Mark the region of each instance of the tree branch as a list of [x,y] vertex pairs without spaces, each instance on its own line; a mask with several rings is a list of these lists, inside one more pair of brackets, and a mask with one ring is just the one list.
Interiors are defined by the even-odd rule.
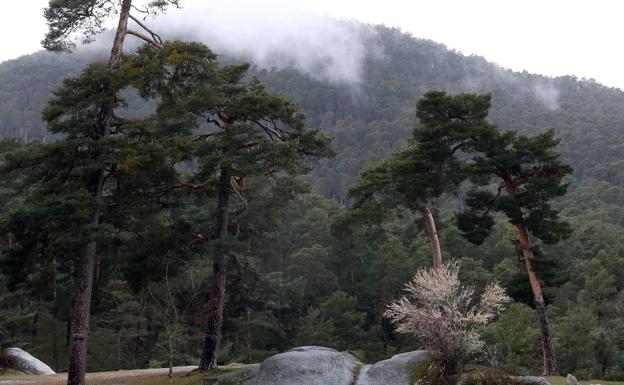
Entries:
[[[248,205],[248,203],[239,190],[235,184],[233,179],[230,179],[230,184],[233,190],[236,194],[242,203],[243,207],[242,212]],[[236,181],[244,190],[244,180],[240,177],[240,182]]]
[[192,141],[196,141],[205,140],[216,134],[217,133],[213,132],[211,133],[203,134],[199,135],[192,139]]
[[253,122],[255,123],[263,129],[269,136],[271,140],[275,140],[274,137],[277,137],[280,141],[284,141],[287,139],[283,132],[279,132],[282,130],[278,130],[269,126],[268,124],[264,124],[260,121],[257,120]]
[[191,240],[186,247],[190,247],[194,245],[199,243],[203,243],[207,242],[212,238],[212,234],[193,234]]
[[138,12],[145,14],[149,14],[149,12],[146,8],[142,9],[140,9],[134,5],[131,5],[131,7],[135,9]]
[[161,47],[163,42],[161,37],[156,33],[131,14],[129,14],[129,18],[131,19],[147,32],[150,34],[154,42],[158,43]]
[[132,35],[141,39],[154,46],[158,48],[162,48],[162,45],[148,37],[138,32],[128,29],[126,33],[129,35]]
[[451,153],[453,153],[453,154],[457,151],[465,147],[468,143],[469,142],[462,142],[458,144],[451,148]]
[[184,189],[193,191],[200,190],[206,190],[213,186],[210,182],[198,184],[176,180],[177,184],[165,187],[159,191],[155,192],[152,196],[153,197],[159,198],[175,190]]

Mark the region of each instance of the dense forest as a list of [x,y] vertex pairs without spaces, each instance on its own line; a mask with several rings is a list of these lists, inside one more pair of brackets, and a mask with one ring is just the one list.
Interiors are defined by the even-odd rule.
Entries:
[[[395,28],[364,26],[370,49],[365,59],[360,83],[333,83],[292,69],[237,66],[243,59],[225,54],[217,59],[197,47],[185,48],[188,55],[206,55],[215,66],[201,70],[220,71],[247,87],[241,94],[273,101],[262,113],[285,118],[292,100],[305,112],[305,129],[295,120],[289,122],[296,134],[316,127],[331,140],[331,151],[321,137],[316,142],[302,134],[292,151],[322,159],[303,159],[296,166],[280,159],[285,154],[274,148],[266,158],[237,158],[249,175],[232,193],[249,192],[229,203],[230,229],[236,236],[218,243],[202,242],[202,236],[221,207],[222,190],[192,191],[214,182],[216,161],[207,148],[197,148],[190,158],[181,157],[180,171],[194,187],[163,194],[157,205],[141,203],[151,181],[172,179],[158,157],[177,157],[168,150],[154,147],[143,157],[133,157],[132,149],[119,146],[120,160],[129,173],[118,179],[128,197],[103,216],[110,226],[97,236],[101,245],[95,265],[88,370],[167,366],[171,355],[176,365],[199,364],[207,316],[206,307],[214,279],[212,254],[224,247],[234,250],[226,261],[228,274],[219,362],[255,362],[296,345],[321,345],[349,351],[368,362],[419,347],[416,339],[398,334],[383,314],[418,268],[431,265],[431,246],[418,214],[398,203],[379,218],[351,218],[354,201],[347,191],[358,181],[365,167],[405,148],[417,124],[415,105],[428,91],[490,93],[492,105],[487,120],[504,130],[514,130],[523,135],[537,135],[554,128],[563,161],[571,165],[573,172],[565,177],[568,192],[553,203],[573,229],[568,238],[552,245],[538,241],[535,247],[537,272],[543,287],[560,372],[611,379],[624,379],[624,173],[624,91],[603,86],[592,80],[563,77],[553,78],[506,70],[479,57],[466,56],[431,41],[417,39]],[[77,239],[61,237],[67,227],[82,232],[68,212],[80,216],[80,197],[63,190],[42,205],[40,192],[20,191],[20,184],[5,182],[0,189],[1,264],[0,277],[0,347],[21,346],[62,372],[67,369]],[[460,185],[457,194],[441,194],[430,207],[437,221],[443,260],[459,260],[461,281],[481,288],[496,279],[515,301],[484,334],[493,361],[509,372],[522,374],[542,371],[540,332],[533,299],[512,225],[499,213],[491,235],[480,245],[469,243],[455,225],[455,213],[463,208],[468,191]],[[28,143],[53,143],[72,133],[49,105],[42,121],[42,112],[64,78],[75,77],[74,87],[89,85],[79,74],[92,60],[104,58],[105,52],[78,50],[71,55],[41,52],[0,64],[0,135],[15,140],[3,142],[3,155]],[[140,133],[156,110],[158,125],[177,131],[184,120],[162,104],[167,100],[155,81],[132,78],[119,108]],[[143,48],[122,69],[133,75],[146,63],[145,55],[159,55]],[[270,174],[254,168],[257,161],[280,172]],[[55,94],[58,110],[66,101],[62,90]],[[143,166],[159,170],[157,176],[140,171]],[[105,76],[95,67],[89,67],[91,76]],[[49,163],[47,167],[61,169],[65,164]],[[266,90],[256,84],[254,77],[267,84]],[[219,149],[233,145],[224,138]],[[41,219],[54,217],[53,225]],[[20,183],[20,174],[10,176]]]

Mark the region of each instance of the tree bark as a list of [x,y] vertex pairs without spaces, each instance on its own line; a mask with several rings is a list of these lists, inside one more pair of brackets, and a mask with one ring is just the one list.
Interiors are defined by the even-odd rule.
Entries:
[[[85,385],[87,346],[93,279],[97,249],[97,244],[96,240],[90,240],[85,247],[83,255],[76,263],[75,281],[76,291],[74,306],[71,318],[71,335],[70,360],[67,385]],[[127,26],[132,0],[124,0],[120,11],[119,22],[109,60],[108,67],[112,69],[118,66],[120,61],[127,30]],[[102,105],[95,127],[99,135],[106,136],[110,131],[112,124],[114,110],[111,104]],[[104,186],[104,170],[98,170],[90,177],[88,182],[91,194],[93,194],[95,200],[99,202],[102,198]],[[97,208],[89,224],[95,228],[100,222],[101,212]],[[92,160],[97,159],[102,152],[102,148],[95,148],[92,153]],[[107,85],[103,85],[105,92],[117,92]]]
[[549,328],[549,321],[547,315],[545,303],[543,297],[541,286],[533,267],[533,252],[529,242],[528,233],[524,225],[515,225],[518,236],[519,246],[521,247],[531,287],[533,292],[536,311],[540,328],[543,352],[544,370],[543,375],[558,375],[555,352],[552,344],[552,340]]
[[128,28],[128,20],[130,15],[130,11],[132,6],[132,0],[124,0],[121,7],[118,25],[111,52],[108,64],[108,68],[115,68],[119,65],[123,51],[124,44],[125,38],[127,34]]
[[433,252],[433,264],[435,269],[439,270],[442,264],[442,257],[440,245],[438,237],[437,230],[433,216],[430,210],[427,208],[423,210],[422,214],[426,227],[432,248]]
[[[543,297],[541,285],[533,267],[534,254],[530,242],[527,229],[523,224],[514,224],[518,237],[518,244],[521,249],[533,294],[541,336],[544,366],[543,375],[558,375],[555,351],[552,342],[545,303]],[[505,187],[508,194],[515,199],[516,187],[512,181],[508,179],[504,179]]]
[[168,337],[169,363],[168,369],[168,373],[169,385],[173,385],[173,365],[174,343],[174,335],[170,333]]
[[246,360],[245,360],[247,364],[251,364],[252,363],[251,359],[252,343],[252,332],[251,317],[252,311],[250,307],[246,305],[246,316],[247,320],[246,325],[246,335],[245,342],[246,356]]
[[[221,332],[225,299],[226,273],[226,256],[224,250],[217,247],[216,255],[213,256],[213,271],[210,298],[208,306],[208,318],[202,355],[199,370],[209,370],[217,368],[218,364],[218,355],[220,346]],[[226,237],[228,233],[228,225],[230,190],[230,179],[231,177],[229,169],[223,168],[221,171],[218,195],[218,201],[214,232],[214,239],[222,239]]]
[[70,360],[67,385],[85,385],[87,346],[87,339],[89,324],[91,297],[96,247],[96,241],[90,241],[85,248],[83,256],[76,261],[76,298],[73,311],[72,311],[70,356]]

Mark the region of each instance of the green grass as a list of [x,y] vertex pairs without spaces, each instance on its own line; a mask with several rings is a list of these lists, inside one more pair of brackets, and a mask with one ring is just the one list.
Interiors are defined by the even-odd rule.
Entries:
[[[619,382],[599,380],[594,379],[596,380],[579,381],[581,384],[586,385],[591,384],[612,385],[624,385],[624,382]],[[566,385],[566,377],[561,377],[549,376],[545,378],[547,378],[549,382],[553,385]]]

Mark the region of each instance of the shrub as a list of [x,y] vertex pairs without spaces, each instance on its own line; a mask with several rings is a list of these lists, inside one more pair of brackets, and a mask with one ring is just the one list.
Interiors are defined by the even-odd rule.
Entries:
[[407,294],[390,305],[384,315],[397,325],[397,332],[414,334],[447,374],[456,373],[464,364],[475,361],[484,354],[484,344],[480,335],[481,330],[499,314],[510,300],[501,286],[496,282],[488,284],[478,300],[475,299],[474,288],[461,285],[458,276],[459,264],[454,260],[437,269],[420,269],[405,288]]

